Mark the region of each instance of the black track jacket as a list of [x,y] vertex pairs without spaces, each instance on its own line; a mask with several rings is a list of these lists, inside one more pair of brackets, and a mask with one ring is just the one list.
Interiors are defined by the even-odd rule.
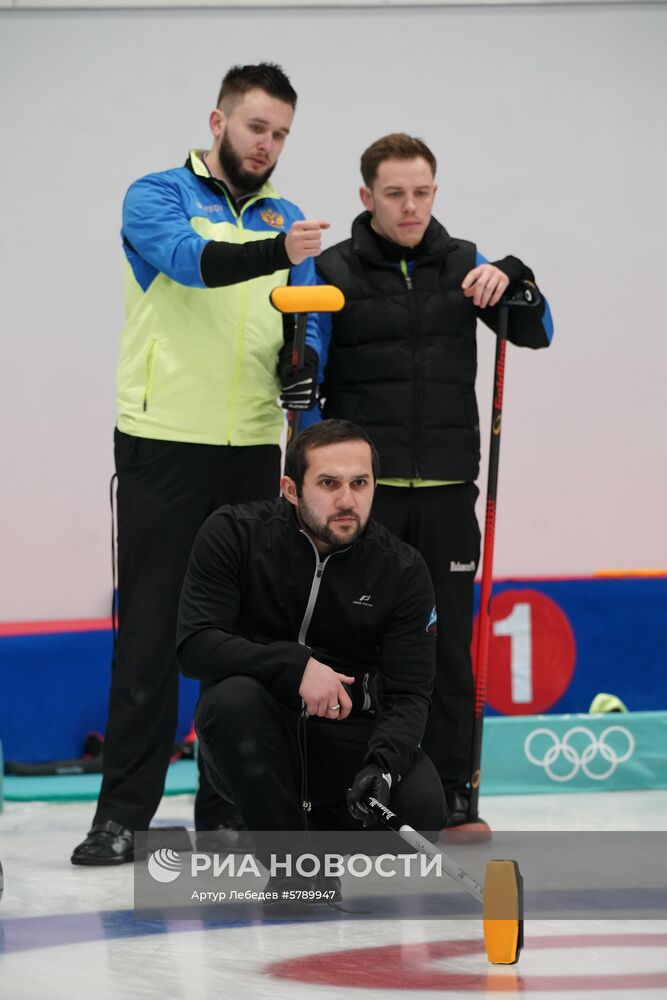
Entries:
[[178,629],[178,657],[183,674],[209,684],[240,674],[263,682],[280,702],[298,711],[302,705],[297,690],[310,655],[336,670],[356,677],[352,689],[354,712],[367,711],[376,716],[366,760],[376,762],[398,779],[408,768],[424,733],[434,674],[433,588],[424,560],[418,552],[371,519],[356,542],[321,559],[310,539],[300,528],[292,505],[282,499],[219,508],[202,526],[195,541],[181,595]]

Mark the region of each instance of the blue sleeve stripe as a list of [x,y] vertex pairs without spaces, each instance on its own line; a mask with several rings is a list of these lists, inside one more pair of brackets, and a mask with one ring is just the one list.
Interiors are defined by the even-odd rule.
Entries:
[[554,332],[554,327],[553,320],[549,304],[546,298],[543,295],[543,300],[545,308],[542,320],[542,324],[549,344],[551,344]]
[[[330,313],[321,313],[314,316],[317,323],[319,332],[319,360],[318,383],[322,384],[326,367],[332,334],[332,317]],[[316,283],[319,285],[327,284],[318,272],[316,275]]]
[[301,413],[299,420],[299,427],[300,431],[304,430],[322,420],[322,414],[319,402],[313,409]]

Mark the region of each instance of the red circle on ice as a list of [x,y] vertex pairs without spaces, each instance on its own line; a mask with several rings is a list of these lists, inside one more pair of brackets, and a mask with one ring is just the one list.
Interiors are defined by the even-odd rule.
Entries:
[[[538,591],[527,589],[507,589],[492,599],[486,700],[497,711],[507,715],[536,714],[550,709],[562,696],[569,686],[573,675],[576,656],[576,646],[570,622],[561,608],[551,599]],[[479,619],[477,615],[474,625],[472,650],[474,663]]]
[[[271,964],[263,970],[274,977],[311,984],[384,990],[491,992],[519,995],[529,990],[544,992],[553,991],[620,990],[631,996],[639,989],[661,989],[667,987],[667,970],[647,973],[605,973],[587,974],[575,971],[570,975],[522,975],[520,966],[499,968],[489,965],[484,972],[451,972],[433,966],[451,958],[454,966],[462,956],[480,954],[480,963],[486,960],[481,939],[429,942],[345,950],[296,957]],[[628,947],[667,949],[667,934],[647,934],[563,935],[532,938],[530,944],[532,950],[590,948],[591,952]]]

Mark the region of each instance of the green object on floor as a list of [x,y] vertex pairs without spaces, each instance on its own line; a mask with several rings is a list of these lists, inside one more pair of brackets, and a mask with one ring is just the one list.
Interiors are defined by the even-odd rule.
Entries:
[[624,703],[616,696],[608,693],[599,693],[593,700],[589,709],[589,714],[606,713],[627,713],[628,710]]
[[[29,777],[5,775],[5,800],[10,801],[97,801],[102,778],[101,774],[30,776]],[[168,769],[164,795],[173,795],[194,793],[197,786],[197,769],[194,760],[173,762]],[[2,778],[0,773],[0,788]]]

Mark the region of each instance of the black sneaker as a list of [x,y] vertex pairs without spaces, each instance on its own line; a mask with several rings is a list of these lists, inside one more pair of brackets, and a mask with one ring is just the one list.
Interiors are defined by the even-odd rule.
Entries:
[[448,810],[448,818],[446,826],[441,832],[439,839],[446,843],[481,843],[488,842],[492,836],[490,826],[477,814],[469,818],[469,793],[467,789],[457,789],[445,791]]
[[447,828],[455,827],[468,822],[469,798],[469,792],[466,790],[454,790],[445,792],[448,811]]

